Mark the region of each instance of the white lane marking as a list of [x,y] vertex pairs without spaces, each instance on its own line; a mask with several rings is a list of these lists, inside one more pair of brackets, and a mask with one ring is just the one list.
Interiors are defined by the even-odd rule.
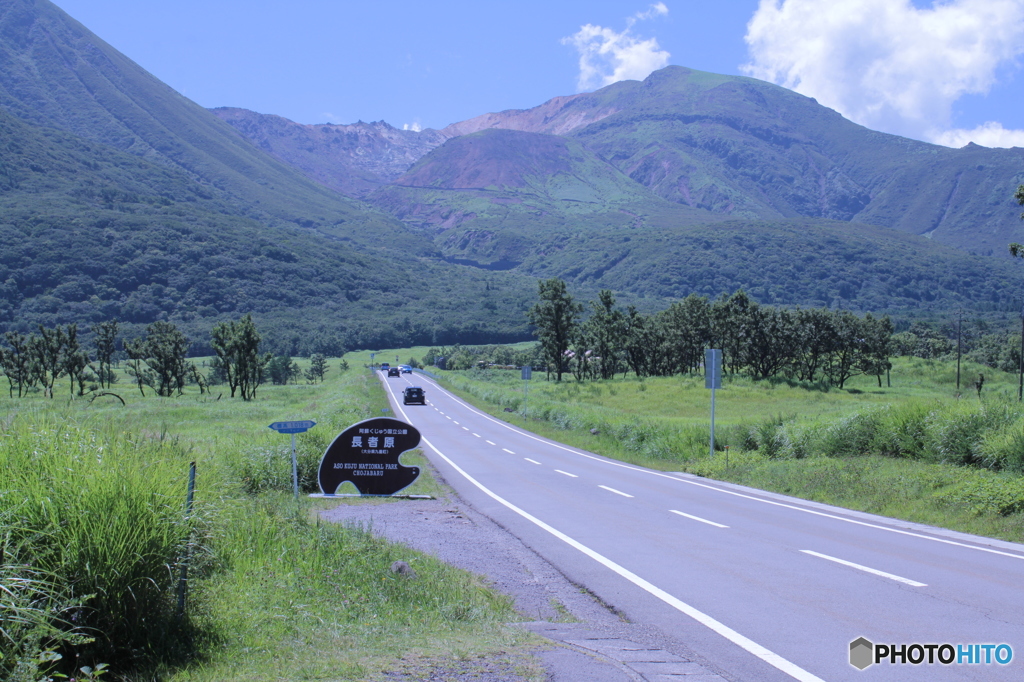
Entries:
[[799,550],[803,553],[811,555],[866,572],[872,574],[883,577],[915,587],[926,587],[926,584],[865,566],[820,553],[810,550]]
[[463,428],[463,430],[469,431],[468,427],[464,427],[464,426],[460,428]]
[[459,422],[453,420],[453,424],[458,425],[459,425]]
[[525,460],[532,463],[539,465],[541,464],[541,463],[537,461],[530,458],[526,458],[524,457]]
[[462,469],[424,437],[422,441],[433,450],[468,481],[494,500],[586,555],[645,591],[744,649],[766,663],[802,682],[825,682],[818,677],[782,657],[679,599],[530,514],[509,502],[484,486]]
[[450,416],[444,415],[447,417],[445,418],[451,420],[452,418]]
[[471,434],[478,438],[482,437],[480,435],[476,433],[473,433]]
[[668,510],[672,513],[697,521],[714,526],[721,528],[729,528],[729,526],[710,521],[706,519],[696,516],[692,515],[676,510]]
[[507,449],[508,448],[503,448],[501,449],[507,453],[511,454],[515,455],[513,454],[517,454],[512,451]]
[[575,478],[578,478],[578,476],[574,474],[558,469],[555,469],[554,471],[567,476]]
[[544,439],[481,412],[472,406],[457,398],[434,381],[438,390],[445,391],[451,398],[479,416],[520,435],[582,457],[608,465],[667,479],[750,500],[861,526],[916,538],[1003,556],[1024,561],[1024,555],[1012,553],[937,537],[843,517],[793,505],[757,497],[699,482],[680,478],[665,473],[633,466],[576,450],[555,442]]
[[633,498],[634,496],[629,494],[604,485],[599,485],[598,487],[622,496],[629,498]]
[[486,442],[491,445],[497,445],[493,442],[485,439],[485,443]]

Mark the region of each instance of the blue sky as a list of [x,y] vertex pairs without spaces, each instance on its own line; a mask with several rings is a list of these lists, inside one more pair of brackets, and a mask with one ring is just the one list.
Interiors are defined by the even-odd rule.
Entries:
[[718,73],[755,76],[795,89],[871,128],[958,146],[970,139],[992,146],[1024,143],[1024,0],[949,0],[939,3],[905,0],[758,0],[627,2],[504,0],[367,3],[342,0],[179,0],[169,3],[140,0],[59,0],[55,3],[102,38],[181,93],[205,107],[237,106],[306,123],[384,120],[391,124],[439,128],[489,111],[536,106],[552,97],[595,88],[618,77],[642,78],[651,69],[670,63]]

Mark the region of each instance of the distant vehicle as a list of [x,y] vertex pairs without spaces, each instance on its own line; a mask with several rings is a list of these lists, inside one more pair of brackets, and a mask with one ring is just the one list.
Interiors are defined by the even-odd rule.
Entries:
[[401,372],[398,367],[390,367],[387,371],[387,377],[395,377],[400,376]]
[[407,405],[411,403],[417,403],[425,405],[426,404],[425,395],[425,390],[421,387],[416,386],[406,387],[403,393],[403,403]]
[[401,373],[405,374],[406,373],[412,374],[412,370],[411,366],[407,365],[400,365]]
[[383,372],[387,372],[390,368],[390,364],[386,362],[382,362],[380,365],[380,370]]

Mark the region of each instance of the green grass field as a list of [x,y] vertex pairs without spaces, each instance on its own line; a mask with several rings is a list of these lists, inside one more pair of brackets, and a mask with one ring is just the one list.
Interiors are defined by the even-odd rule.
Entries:
[[[515,651],[528,637],[504,624],[517,619],[508,599],[490,590],[479,578],[400,545],[389,544],[361,529],[320,522],[316,511],[339,502],[292,498],[290,439],[267,428],[274,420],[313,419],[318,425],[298,438],[300,477],[306,490],[315,489],[315,470],[329,440],[352,423],[380,414],[387,401],[375,376],[350,357],[351,370],[341,372],[335,359],[323,385],[262,386],[253,402],[231,399],[216,386],[208,397],[192,386],[179,398],[144,397],[125,377],[113,389],[127,404],[111,396],[71,400],[65,384],[51,401],[37,394],[21,399],[0,398],[0,468],[14,473],[0,491],[2,563],[4,624],[17,638],[1,643],[3,679],[38,680],[45,670],[81,677],[86,669],[107,663],[105,674],[129,679],[192,680],[368,679],[394,666]],[[186,619],[176,619],[177,577],[185,547],[189,547],[190,585]],[[407,493],[442,493],[420,453],[405,454],[403,463],[420,465],[424,472]],[[184,519],[187,473],[192,460],[198,471],[194,516]],[[400,559],[411,563],[419,577],[412,581],[391,573],[390,564]],[[346,501],[401,505],[401,500]]]

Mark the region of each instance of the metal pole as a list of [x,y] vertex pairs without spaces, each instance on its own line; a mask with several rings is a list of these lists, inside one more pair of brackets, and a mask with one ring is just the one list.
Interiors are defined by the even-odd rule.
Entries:
[[1019,372],[1019,381],[1018,400],[1021,401],[1024,397],[1024,307],[1022,307],[1021,316],[1022,323],[1021,344],[1021,350]]
[[[185,553],[182,559],[181,566],[178,589],[178,599],[177,618],[179,623],[184,616],[187,585],[187,574],[189,555],[189,545],[187,540],[185,549]],[[190,465],[186,502],[186,508],[185,521],[188,522],[191,516],[192,512],[194,496],[196,471],[196,464],[193,460]]]
[[710,456],[714,457],[715,419],[715,388],[711,387],[711,415],[710,438]]
[[297,468],[296,443],[295,433],[291,434],[292,457],[293,479],[294,494],[296,502],[298,502],[298,491]]
[[961,350],[962,346],[961,341],[962,317],[962,309],[960,309],[958,317],[958,333],[957,356],[957,373],[956,386],[958,393],[960,389],[961,377]]

